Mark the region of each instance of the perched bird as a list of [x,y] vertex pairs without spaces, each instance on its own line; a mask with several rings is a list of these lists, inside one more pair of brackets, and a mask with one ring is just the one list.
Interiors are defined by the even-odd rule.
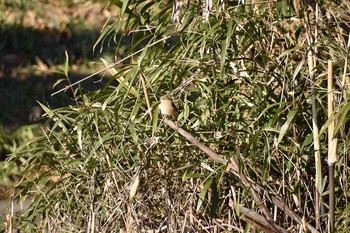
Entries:
[[177,118],[178,112],[178,111],[174,103],[169,99],[165,96],[162,96],[160,99],[160,110],[163,116],[172,116],[176,118]]

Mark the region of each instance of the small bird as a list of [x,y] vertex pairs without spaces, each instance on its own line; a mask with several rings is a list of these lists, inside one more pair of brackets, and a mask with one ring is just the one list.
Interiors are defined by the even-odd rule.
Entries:
[[174,103],[169,99],[165,96],[162,96],[160,99],[160,110],[163,116],[172,116],[176,118],[177,118],[178,112],[178,111]]

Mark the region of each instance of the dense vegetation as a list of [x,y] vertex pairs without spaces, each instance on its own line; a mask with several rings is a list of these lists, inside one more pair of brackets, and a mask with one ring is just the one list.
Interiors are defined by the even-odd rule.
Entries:
[[[335,165],[335,232],[347,232],[349,217],[347,204],[349,195],[348,174],[349,133],[346,127],[349,107],[348,65],[349,33],[349,5],[330,1],[316,2],[294,1],[259,2],[242,3],[238,1],[112,1],[120,9],[105,25],[95,47],[96,51],[116,45],[116,59],[100,72],[108,71],[114,74],[105,87],[97,91],[85,93],[75,86],[70,87],[76,103],[70,106],[54,109],[41,105],[48,118],[49,129],[44,129],[45,134],[15,151],[6,162],[21,166],[26,173],[16,187],[20,190],[18,196],[35,195],[34,203],[22,215],[13,217],[13,227],[27,230],[43,228],[56,232],[69,231],[91,231],[106,232],[117,231],[138,232],[152,230],[174,232],[221,231],[248,232],[252,229],[268,232],[298,232],[302,231],[323,232],[334,227],[328,216],[329,181],[327,165]],[[173,99],[181,112],[175,125],[171,119],[162,119],[158,110],[159,97],[166,94]],[[327,158],[329,133],[327,127],[334,127],[333,138],[338,138],[336,162]],[[327,114],[327,93],[334,95],[334,113]],[[327,91],[327,73],[334,79],[334,91]],[[33,177],[33,171],[42,171]],[[186,131],[197,139],[191,138]]]

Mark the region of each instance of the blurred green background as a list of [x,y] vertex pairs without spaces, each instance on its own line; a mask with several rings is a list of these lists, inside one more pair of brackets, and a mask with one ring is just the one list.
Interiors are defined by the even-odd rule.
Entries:
[[[43,112],[36,101],[38,101],[52,108],[60,107],[72,103],[72,94],[69,90],[51,97],[52,93],[68,85],[92,73],[103,66],[98,58],[103,57],[108,60],[113,61],[115,57],[113,48],[105,48],[102,54],[99,47],[93,52],[93,47],[103,25],[113,13],[113,6],[108,5],[108,1],[59,1],[49,0],[43,1],[25,0],[1,0],[0,5],[0,99],[0,183],[2,191],[6,190],[5,186],[11,183],[8,177],[9,172],[4,166],[3,161],[12,151],[20,145],[27,142],[42,133],[41,127],[44,121],[41,117]],[[105,80],[103,74],[91,78],[82,83],[83,89],[92,90],[100,88]],[[69,82],[63,72],[66,59],[65,52],[69,55]],[[59,81],[59,85],[53,85]]]

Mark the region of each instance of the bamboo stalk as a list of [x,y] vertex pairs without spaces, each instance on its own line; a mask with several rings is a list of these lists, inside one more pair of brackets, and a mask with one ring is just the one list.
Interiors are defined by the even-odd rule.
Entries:
[[[334,131],[336,120],[332,121],[334,122],[331,122],[328,128],[328,164],[334,164],[337,160],[336,154],[337,138],[334,134]],[[328,118],[332,118],[331,117],[333,113],[333,71],[332,62],[328,60],[328,96],[327,94],[328,100]]]
[[[334,134],[335,122],[337,120],[333,120],[328,127],[328,156],[329,178],[329,231],[334,233],[335,215],[335,200],[334,171],[334,167],[337,160],[336,154],[337,146],[337,138]],[[333,113],[333,69],[332,62],[328,60],[328,80],[327,84],[328,88],[327,89],[328,111],[328,118],[331,118]]]
[[322,171],[321,160],[320,146],[319,133],[319,129],[317,125],[317,109],[315,97],[315,87],[314,89],[315,76],[314,72],[315,66],[315,60],[311,50],[309,50],[308,55],[308,63],[309,71],[311,82],[311,89],[312,95],[311,94],[312,113],[312,120],[313,134],[315,157],[316,176],[315,183],[315,211],[316,229],[320,229],[321,225],[320,224],[321,201],[322,176],[321,169]]
[[322,174],[321,155],[320,148],[319,129],[317,125],[317,109],[315,93],[315,71],[317,59],[316,58],[317,50],[318,50],[317,46],[313,46],[318,40],[318,31],[319,9],[318,3],[316,2],[314,10],[315,18],[314,30],[312,31],[308,19],[309,14],[307,13],[308,9],[306,4],[305,10],[305,14],[306,18],[304,26],[306,30],[306,36],[308,44],[310,47],[307,53],[309,76],[311,83],[310,87],[311,91],[312,118],[312,122],[313,142],[314,147],[315,169],[316,167],[315,176],[315,200],[314,204],[315,208],[315,215],[316,229],[321,230],[321,212],[323,212],[321,189],[322,189]]

